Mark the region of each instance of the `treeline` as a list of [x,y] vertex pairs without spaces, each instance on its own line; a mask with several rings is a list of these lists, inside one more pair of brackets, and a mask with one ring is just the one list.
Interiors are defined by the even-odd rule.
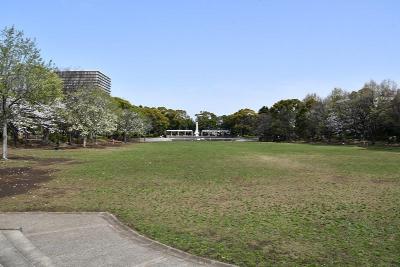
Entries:
[[2,158],[7,160],[8,150],[8,140],[11,135],[15,146],[22,140],[28,141],[32,136],[40,136],[44,144],[52,143],[57,144],[64,142],[78,142],[86,146],[88,138],[96,143],[99,136],[105,136],[109,138],[118,138],[126,141],[128,137],[145,135],[150,129],[150,123],[145,113],[136,111],[132,106],[117,98],[113,98],[99,88],[81,86],[75,91],[63,92],[63,83],[55,72],[55,68],[51,62],[46,62],[41,58],[40,51],[33,40],[24,36],[23,32],[17,30],[13,27],[7,27],[1,32],[0,41],[0,120],[2,127]]
[[199,123],[199,129],[229,129],[233,135],[246,136],[259,136],[261,141],[294,141],[298,140],[328,142],[368,141],[372,143],[376,141],[397,142],[400,135],[400,90],[396,83],[387,79],[379,83],[369,80],[360,90],[349,92],[335,87],[327,97],[322,98],[314,94],[307,95],[303,100],[295,99],[288,99],[279,101],[270,107],[264,106],[257,112],[250,109],[242,109],[230,115],[218,116],[212,112],[204,111],[196,115],[196,119]]
[[[264,106],[257,112],[250,109],[242,109],[230,115],[218,116],[210,111],[203,111],[196,115],[200,130],[205,129],[221,129],[230,130],[233,136],[257,136],[264,141],[294,141],[298,140],[328,142],[367,141],[373,143],[377,141],[397,142],[400,135],[400,89],[394,81],[385,80],[380,83],[370,80],[360,90],[349,92],[335,87],[327,97],[322,98],[314,94],[307,95],[303,100],[295,99],[288,99],[279,101],[270,107]],[[184,111],[167,109],[163,107],[157,108],[137,107],[138,111],[146,115],[151,123],[150,134],[157,135],[163,135],[166,129],[194,129],[194,122]]]
[[127,101],[117,97],[112,97],[100,89],[86,86],[82,83],[77,90],[65,92],[61,80],[55,72],[57,68],[50,62],[46,62],[41,58],[40,51],[33,40],[25,37],[22,31],[18,31],[13,27],[7,27],[1,32],[0,41],[0,118],[3,144],[2,149],[3,158],[7,159],[9,138],[16,146],[22,142],[28,143],[39,136],[41,144],[49,144],[58,145],[62,143],[79,143],[85,147],[88,141],[97,142],[99,137],[128,141],[129,137],[152,136],[159,136],[164,134],[166,129],[194,129],[194,123],[184,110],[175,110],[164,108],[155,108],[135,106]]
[[[3,137],[3,158],[7,158],[8,138],[11,137],[15,145],[31,136],[41,136],[43,143],[82,143],[84,147],[89,139],[96,143],[98,136],[126,141],[131,137],[144,136],[163,136],[167,129],[195,129],[195,121],[183,110],[136,106],[123,99],[111,96],[97,88],[80,87],[77,91],[63,92],[62,82],[55,72],[55,68],[51,63],[43,60],[35,43],[13,27],[3,29],[0,38],[0,119]],[[379,140],[397,142],[400,132],[400,91],[395,82],[387,80],[380,83],[373,81],[368,82],[358,91],[349,92],[335,88],[327,98],[321,98],[314,94],[308,95],[302,100],[294,99],[282,100],[269,107],[264,106],[257,112],[250,109],[242,109],[230,115],[218,116],[210,111],[202,111],[195,116],[200,129],[221,129],[230,130],[233,136],[257,136],[264,141],[289,141],[298,140],[330,142],[334,141],[361,140],[373,142]]]
[[322,98],[314,94],[306,96],[302,101],[296,99],[282,100],[274,104],[271,108],[263,107],[258,113],[257,124],[254,129],[254,133],[260,135],[262,140],[281,141],[293,140],[320,141],[328,142],[337,141],[343,142],[357,140],[373,142],[380,140],[392,142],[396,142],[400,134],[400,90],[395,82],[387,80],[378,84],[374,81],[367,82],[360,90],[349,92],[337,88],[332,91],[328,97]]

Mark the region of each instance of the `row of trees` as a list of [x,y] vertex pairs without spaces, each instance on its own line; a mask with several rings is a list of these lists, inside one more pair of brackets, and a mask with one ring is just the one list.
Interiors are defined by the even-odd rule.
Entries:
[[150,126],[145,116],[137,112],[130,105],[125,105],[121,99],[113,98],[98,88],[81,86],[78,90],[65,93],[62,89],[62,82],[54,71],[54,67],[51,62],[47,63],[41,58],[39,50],[31,39],[25,38],[22,32],[10,27],[2,31],[0,41],[0,107],[1,111],[0,120],[2,127],[3,144],[2,149],[2,158],[7,160],[8,148],[8,137],[10,132],[16,144],[20,135],[38,134],[43,136],[43,142],[48,143],[50,136],[58,143],[67,137],[71,143],[72,137],[80,136],[83,140],[84,147],[89,137],[95,140],[97,136],[102,135],[121,137],[126,141],[128,136],[145,134]]
[[367,140],[373,143],[377,140],[388,140],[395,141],[400,135],[400,90],[396,83],[388,79],[380,83],[369,81],[358,91],[348,92],[338,88],[334,89],[327,98],[322,98],[314,94],[307,95],[303,100],[295,99],[288,99],[279,101],[270,107],[264,106],[257,112],[250,109],[242,109],[230,115],[218,116],[210,112],[205,111],[196,115],[201,129],[229,129],[234,135],[247,136],[259,136],[261,140],[274,141],[289,141],[293,140],[324,141]]
[[259,117],[255,132],[259,134],[264,140],[294,140],[298,139],[318,141],[327,141],[338,140],[343,141],[356,139],[369,141],[373,143],[377,140],[388,140],[395,141],[396,137],[400,136],[400,91],[397,85],[392,81],[387,80],[378,84],[374,81],[367,82],[360,90],[356,91],[348,92],[338,88],[333,90],[329,96],[325,98],[321,98],[314,94],[306,96],[302,101],[297,99],[283,100],[279,101],[270,108],[264,107],[259,111]]
[[[7,159],[7,145],[9,133],[13,137],[15,145],[21,135],[36,134],[42,136],[45,143],[51,140],[55,142],[66,141],[71,142],[74,137],[80,139],[85,147],[88,139],[96,141],[98,136],[117,138],[126,141],[131,136],[159,136],[165,134],[166,129],[195,129],[194,120],[183,110],[175,110],[162,107],[155,108],[151,107],[135,106],[123,99],[110,96],[98,88],[82,87],[76,91],[62,92],[62,82],[54,71],[54,66],[41,58],[39,50],[31,39],[25,38],[22,32],[10,27],[2,31],[0,41],[0,118],[3,136],[3,158]],[[358,139],[374,142],[378,140],[395,140],[400,134],[400,91],[395,82],[386,80],[380,83],[373,81],[368,82],[358,91],[349,92],[335,88],[328,97],[322,98],[314,94],[306,96],[303,100],[293,99],[281,100],[269,108],[264,106],[257,112],[250,109],[242,109],[230,115],[218,116],[211,112],[203,111],[195,115],[200,129],[229,129],[233,135],[248,136],[259,136],[261,140],[281,141],[300,140],[324,141]]]

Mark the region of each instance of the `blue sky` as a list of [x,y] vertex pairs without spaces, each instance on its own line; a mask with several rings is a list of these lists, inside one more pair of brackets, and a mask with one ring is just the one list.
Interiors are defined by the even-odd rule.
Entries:
[[315,92],[324,97],[336,86],[349,90],[359,89],[365,81],[387,79],[400,80],[400,15],[400,1],[370,0],[290,0],[148,0],[136,1],[68,0],[36,1],[0,0],[0,6],[3,11],[0,17],[0,28],[11,24],[23,30],[27,36],[35,37],[45,59],[52,59],[59,68],[98,69],[112,78],[112,95],[128,99],[135,105],[162,106],[187,110],[191,116],[202,110],[212,111],[219,115],[232,113],[245,107],[257,110],[264,105],[270,106],[278,100],[288,98],[302,98],[308,93]]

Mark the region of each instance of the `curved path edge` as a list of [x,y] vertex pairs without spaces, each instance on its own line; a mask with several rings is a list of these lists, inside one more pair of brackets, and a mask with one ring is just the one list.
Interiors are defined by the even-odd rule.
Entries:
[[159,250],[163,250],[169,253],[175,254],[181,258],[208,264],[211,264],[217,267],[237,267],[234,265],[206,258],[194,255],[189,253],[172,247],[164,244],[155,240],[149,238],[141,234],[124,224],[114,215],[108,212],[100,212],[104,219],[105,219],[113,225],[121,229],[122,230],[130,232],[134,237],[150,243],[154,247],[158,248]]
[[75,215],[96,215],[102,218],[119,234],[132,241],[133,242],[141,244],[144,246],[149,247],[169,255],[171,255],[186,261],[193,262],[204,265],[208,265],[218,267],[234,267],[237,265],[234,265],[194,255],[189,253],[172,247],[164,244],[160,242],[149,238],[141,234],[123,223],[114,215],[108,212],[53,212],[34,211],[30,212],[0,212],[0,216],[5,215],[31,214],[36,215],[47,215],[45,214],[54,215],[58,214]]

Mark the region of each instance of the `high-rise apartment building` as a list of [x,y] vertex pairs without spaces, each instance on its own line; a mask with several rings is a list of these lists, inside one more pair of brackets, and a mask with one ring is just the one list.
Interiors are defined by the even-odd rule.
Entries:
[[58,71],[56,72],[63,81],[64,85],[64,90],[65,92],[76,90],[80,87],[90,87],[94,86],[99,88],[110,94],[111,90],[111,79],[99,71]]

